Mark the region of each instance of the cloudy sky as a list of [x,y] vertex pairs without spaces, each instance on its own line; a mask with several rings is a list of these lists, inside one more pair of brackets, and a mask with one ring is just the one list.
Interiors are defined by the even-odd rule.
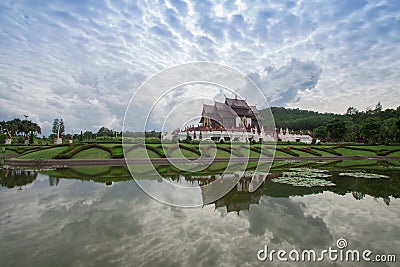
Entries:
[[400,1],[347,1],[247,1],[241,0],[211,1],[165,0],[147,2],[143,1],[113,1],[109,0],[87,1],[76,0],[72,1],[4,1],[0,2],[0,120],[7,120],[27,114],[34,121],[40,124],[47,135],[54,118],[64,118],[68,132],[84,130],[97,131],[101,126],[121,130],[126,107],[135,90],[146,80],[163,69],[183,63],[197,61],[212,61],[228,65],[246,74],[259,85],[272,106],[280,106],[316,110],[324,112],[344,113],[350,105],[362,110],[381,101],[385,109],[400,106],[399,74],[400,66]]

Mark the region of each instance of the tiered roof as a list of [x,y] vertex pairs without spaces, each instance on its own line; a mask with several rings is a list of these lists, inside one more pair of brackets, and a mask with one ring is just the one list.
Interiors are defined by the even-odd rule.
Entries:
[[[262,121],[261,113],[257,110],[256,106],[249,106],[245,100],[226,98],[224,103],[216,101],[214,105],[203,104],[203,108],[202,117],[206,117],[205,116],[214,120],[220,122],[224,119],[235,119],[238,115],[241,119],[244,116],[248,118],[252,118],[253,120],[257,120],[258,123]],[[202,118],[201,122],[203,122],[203,118]]]

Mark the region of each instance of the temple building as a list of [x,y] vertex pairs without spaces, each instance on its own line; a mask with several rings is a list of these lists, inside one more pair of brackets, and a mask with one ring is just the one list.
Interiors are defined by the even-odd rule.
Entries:
[[214,105],[203,104],[200,121],[197,125],[189,125],[182,129],[177,133],[162,133],[162,139],[167,140],[171,140],[176,136],[181,140],[212,140],[218,142],[254,142],[267,141],[271,142],[278,141],[283,141],[311,143],[313,138],[309,135],[299,135],[291,134],[287,129],[284,133],[272,127],[264,129],[264,121],[259,110],[254,106],[248,105],[247,101],[242,99],[234,98],[225,98],[225,102],[221,102],[215,101]]
[[203,104],[202,116],[200,121],[200,125],[214,129],[218,129],[223,128],[227,130],[232,129],[241,129],[244,127],[249,132],[252,128],[256,128],[259,133],[260,131],[260,125],[262,122],[262,118],[260,113],[255,106],[249,106],[245,100],[241,100],[236,97],[234,99],[226,98],[224,103],[216,101],[214,105],[209,105]]

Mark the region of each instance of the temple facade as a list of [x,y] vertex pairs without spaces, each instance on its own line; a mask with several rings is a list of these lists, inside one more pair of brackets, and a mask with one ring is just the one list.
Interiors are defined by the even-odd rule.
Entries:
[[236,98],[225,98],[225,102],[221,102],[215,101],[214,105],[203,104],[200,122],[196,125],[189,125],[177,132],[173,133],[162,133],[162,139],[167,140],[171,140],[176,136],[181,140],[212,140],[216,142],[255,142],[266,141],[273,142],[278,140],[283,141],[311,143],[313,138],[308,135],[297,135],[291,134],[288,130],[284,132],[273,128],[269,129],[265,129],[263,125],[263,119],[259,110],[254,106],[248,105],[247,101]]
[[214,105],[209,105],[203,104],[202,116],[199,125],[206,128],[217,129],[223,128],[227,130],[235,129],[240,130],[244,128],[249,132],[252,128],[256,128],[259,133],[260,129],[260,125],[262,124],[262,118],[260,113],[255,106],[249,106],[245,100],[236,99],[226,98],[224,103],[216,101]]

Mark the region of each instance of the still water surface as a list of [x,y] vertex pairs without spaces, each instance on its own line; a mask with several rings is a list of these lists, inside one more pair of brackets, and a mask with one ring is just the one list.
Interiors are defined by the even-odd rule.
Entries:
[[[1,266],[241,266],[294,265],[280,262],[262,262],[257,259],[257,252],[266,245],[271,249],[312,249],[321,250],[330,247],[336,248],[336,239],[345,238],[350,249],[370,249],[376,254],[399,254],[400,244],[400,174],[398,170],[379,171],[391,178],[371,179],[338,176],[339,171],[330,171],[332,176],[326,179],[337,185],[326,187],[296,187],[267,180],[263,186],[254,193],[247,193],[245,181],[223,198],[201,208],[176,208],[159,203],[148,196],[130,179],[121,179],[124,170],[113,169],[122,175],[112,177],[106,172],[102,175],[85,175],[85,170],[71,170],[59,172],[63,178],[57,177],[52,173],[0,171],[1,184],[0,191],[0,252]],[[354,263],[341,263],[326,261],[317,263],[295,263],[295,265],[313,266],[332,265],[365,266],[366,262]],[[396,263],[376,263],[369,266],[396,266]],[[167,178],[183,180],[189,179],[178,175]],[[160,183],[156,179],[151,183]]]

